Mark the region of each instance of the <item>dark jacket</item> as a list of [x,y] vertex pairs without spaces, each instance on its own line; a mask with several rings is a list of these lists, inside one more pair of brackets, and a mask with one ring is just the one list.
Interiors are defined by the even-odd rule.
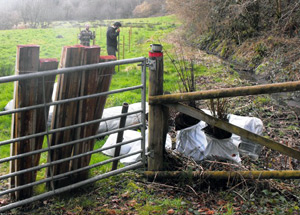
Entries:
[[112,27],[108,27],[106,37],[107,35],[107,46],[112,46],[116,48],[117,48],[117,38],[119,34],[120,33],[116,31],[117,29]]

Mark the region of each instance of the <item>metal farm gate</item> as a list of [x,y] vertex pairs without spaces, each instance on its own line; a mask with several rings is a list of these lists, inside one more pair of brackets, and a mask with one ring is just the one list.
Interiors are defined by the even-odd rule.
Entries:
[[[41,91],[41,98],[42,102],[29,106],[18,104],[17,108],[0,112],[0,117],[11,114],[15,123],[16,130],[20,125],[16,124],[17,117],[22,118],[22,113],[32,113],[29,111],[35,111],[35,115],[31,119],[37,119],[39,113],[43,115],[37,124],[42,123],[45,129],[41,131],[35,130],[36,132],[16,137],[0,142],[0,150],[6,147],[10,147],[13,151],[9,157],[0,157],[0,166],[10,166],[10,172],[0,176],[0,180],[1,184],[7,184],[8,182],[12,185],[0,191],[0,198],[9,198],[9,195],[16,200],[0,208],[0,213],[11,209],[17,207],[73,189],[94,182],[101,179],[144,166],[145,162],[145,130],[146,126],[145,122],[146,104],[146,57],[91,64],[58,69],[46,69],[42,72],[34,72],[4,77],[0,77],[0,84],[12,82],[20,86],[18,97],[23,92],[30,89],[19,84],[27,82],[32,84],[37,81],[36,87]],[[49,77],[54,77],[51,83],[53,85],[56,75],[64,76],[68,75],[72,78],[79,72],[83,75],[87,73],[96,72],[104,68],[112,68],[113,72],[116,65],[136,64],[137,62],[141,68],[141,84],[136,86],[120,89],[91,94],[80,94],[79,96],[60,99],[55,101],[52,101],[46,98],[49,93],[47,89],[47,81]],[[141,109],[133,112],[122,113],[113,117],[95,117],[91,120],[79,120],[75,123],[67,124],[63,126],[52,129],[47,125],[49,108],[54,106],[56,110],[66,105],[93,99],[103,98],[109,95],[134,90],[141,90]],[[143,120],[138,124],[129,126],[102,133],[93,132],[88,135],[79,135],[75,138],[67,140],[64,137],[69,133],[73,131],[77,132],[79,129],[99,124],[108,120],[125,117],[134,114],[141,114]],[[93,144],[86,149],[79,152],[75,153],[78,148],[84,144],[95,141],[95,139],[114,133],[120,133],[129,129],[140,129],[141,133],[141,137],[124,142],[120,142],[113,146],[102,148],[94,149]],[[92,155],[116,147],[120,149],[121,146],[136,141],[141,141],[141,149],[133,153],[125,155],[114,157],[107,160],[92,164],[89,162]],[[98,167],[137,154],[141,154],[141,159],[132,164],[91,177],[87,177],[90,169]],[[34,195],[33,187],[41,184],[46,184],[48,191],[38,195]],[[76,164],[78,165],[63,172],[57,172],[56,169],[61,167],[65,164]],[[60,157],[55,155],[60,153],[67,148],[71,149],[71,156]],[[35,147],[28,141],[42,139],[43,146]],[[51,140],[62,133],[63,137],[58,144],[51,144]],[[36,180],[37,171],[45,171],[46,177]],[[38,162],[42,152],[47,156],[47,163]],[[52,118],[52,125],[54,119],[59,120],[68,120],[68,113],[64,117],[58,116]],[[35,164],[27,165],[24,164],[22,168],[17,168],[16,165],[21,165],[29,161],[35,160]],[[22,144],[27,145],[29,150],[19,150]],[[71,178],[79,178],[76,181],[60,183]],[[25,176],[32,176],[31,180],[24,183]],[[66,91],[76,83],[73,79],[70,85],[65,89]],[[102,76],[112,76],[114,72],[111,74],[102,74]],[[85,165],[81,165],[80,161],[85,160]],[[27,94],[27,99],[31,99],[30,94]],[[84,103],[83,108],[87,108],[87,103]],[[61,88],[62,94],[64,88]]]

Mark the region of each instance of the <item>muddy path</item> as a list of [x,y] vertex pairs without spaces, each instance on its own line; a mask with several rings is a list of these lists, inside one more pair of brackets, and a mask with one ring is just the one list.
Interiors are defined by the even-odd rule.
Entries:
[[[297,92],[292,92],[284,93],[286,92],[280,93],[278,93],[270,94],[271,98],[275,101],[277,105],[284,107],[287,107],[296,112],[299,117],[300,115],[300,91],[295,91]],[[248,80],[253,83],[258,85],[265,84],[269,84],[270,82],[266,80],[266,78],[262,76],[258,76],[256,75],[251,71],[243,70],[238,67],[234,67],[235,71],[239,73],[241,79]],[[225,63],[228,64],[228,62]]]

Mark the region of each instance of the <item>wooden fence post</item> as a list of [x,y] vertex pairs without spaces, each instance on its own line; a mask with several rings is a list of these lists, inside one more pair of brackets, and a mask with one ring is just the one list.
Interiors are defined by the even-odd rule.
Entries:
[[[38,86],[37,88],[39,91],[37,95],[37,104],[44,104],[44,98],[46,103],[52,102],[51,101],[56,75],[50,75],[52,76],[47,76],[38,79]],[[45,108],[40,108],[36,110],[37,112],[36,127],[36,133],[38,133],[46,131],[46,127],[49,111],[49,107],[47,107],[45,112]],[[58,60],[56,59],[40,59],[39,70],[40,72],[50,70],[54,70],[58,68]],[[42,148],[44,139],[44,135],[36,138],[35,143],[35,148],[32,150],[38,150]],[[33,156],[34,161],[34,165],[37,166],[39,163],[41,154],[37,154]]]
[[[149,121],[148,150],[149,154],[148,159],[148,171],[156,171],[163,170],[163,159],[165,148],[165,144],[168,127],[168,108],[164,106],[160,105],[149,105],[149,115],[148,117]],[[149,62],[150,66],[149,77],[149,96],[159,95],[163,95],[163,69],[164,71],[163,62],[163,52],[155,52],[149,51]]]
[[[81,78],[80,90],[78,96],[84,96],[92,94],[98,93],[97,88],[101,79],[98,69],[88,70],[83,72]],[[91,98],[79,101],[78,110],[76,117],[76,123],[80,123],[89,121],[94,120],[97,100],[97,98]],[[92,46],[88,47],[85,47],[83,57],[83,65],[99,63],[99,59],[101,48],[98,46]],[[95,140],[87,141],[74,145],[72,155],[73,156],[77,155],[93,150]],[[73,139],[80,139],[94,135],[93,131],[93,127],[98,126],[98,124],[92,124],[92,125],[76,128],[76,135]],[[71,161],[70,164],[70,170],[75,170],[89,165],[89,156],[85,156]],[[72,181],[73,182],[81,181],[88,178],[88,171],[84,171],[74,175],[73,174]]]
[[[118,41],[116,42],[118,42],[117,46],[118,52],[118,56],[117,60],[120,60],[120,34],[118,37]],[[120,65],[118,65],[118,72],[120,72]]]
[[128,35],[129,34],[128,36],[129,40],[128,38],[129,45],[128,43],[129,47],[128,49],[130,53],[131,48],[130,46],[131,40],[131,34],[132,28],[130,27],[129,31]]
[[125,59],[125,35],[123,35],[123,59]]
[[[21,75],[23,74],[37,72],[39,68],[39,46],[33,45],[21,45],[17,47],[16,68],[16,75]],[[37,104],[38,79],[35,78],[16,82],[14,96],[14,104],[15,108],[20,108],[35,105]],[[11,133],[12,138],[20,137],[36,133],[36,124],[37,110],[29,110],[13,114],[12,121],[12,128]],[[32,151],[35,144],[35,138],[25,140],[14,143],[11,146],[11,155],[18,155]],[[10,171],[14,172],[30,168],[34,166],[33,156],[28,156],[11,161],[11,166]],[[29,183],[34,182],[35,179],[34,175],[34,171],[26,173],[11,178],[10,183],[11,188],[17,187]],[[32,196],[34,190],[32,188],[27,188],[20,191],[16,191],[15,194],[11,194],[11,197],[18,200],[27,198]]]
[[[79,95],[82,75],[81,71],[72,73],[64,74],[59,75],[56,96],[56,100],[60,100],[77,97]],[[54,106],[51,129],[55,129],[76,124],[76,117],[78,112],[78,108],[79,102],[77,101],[67,103]],[[64,46],[61,57],[60,67],[63,68],[82,65],[83,61],[85,47],[81,45],[75,46]],[[76,133],[77,129],[69,129],[69,130],[58,132],[52,135],[50,141],[52,146],[72,141],[74,140]],[[69,158],[72,154],[73,146],[67,146],[51,151],[51,161],[54,161],[66,158]],[[70,170],[70,161],[67,161],[48,168],[48,176],[51,177],[51,172],[49,168],[53,168],[53,175],[57,175],[65,173]],[[62,187],[70,184],[70,176],[62,179],[58,180],[54,183],[55,188]]]
[[[119,127],[120,128],[124,128],[126,124],[126,120],[127,116],[123,116],[120,118]],[[123,137],[124,131],[119,131],[117,137],[117,139],[116,144],[121,143],[123,141]],[[123,103],[122,108],[122,114],[127,113],[128,113],[128,109],[129,107],[128,103]],[[120,155],[121,147],[122,146],[117,146],[115,149],[114,157],[118,157]],[[112,171],[117,169],[118,164],[118,160],[114,160],[112,166]]]

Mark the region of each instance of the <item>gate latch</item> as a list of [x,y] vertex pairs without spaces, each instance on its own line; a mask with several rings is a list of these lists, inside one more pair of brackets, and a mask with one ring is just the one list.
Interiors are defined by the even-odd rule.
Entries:
[[156,60],[154,60],[148,59],[148,65],[150,70],[156,70]]

